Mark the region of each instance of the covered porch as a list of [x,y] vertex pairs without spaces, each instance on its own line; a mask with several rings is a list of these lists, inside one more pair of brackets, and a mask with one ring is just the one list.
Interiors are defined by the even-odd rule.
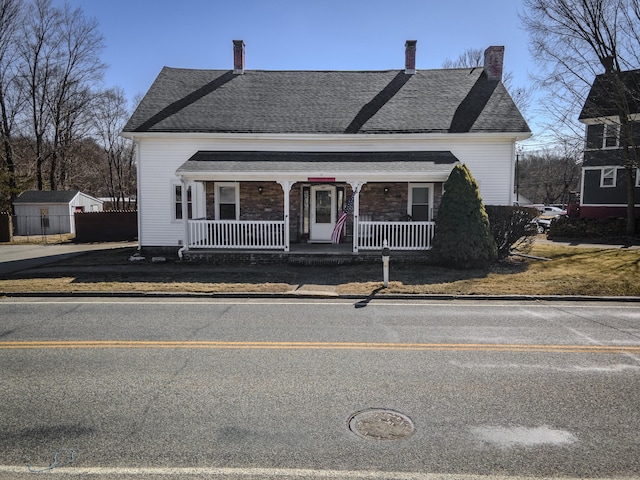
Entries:
[[[289,252],[302,249],[312,250],[311,245],[339,243],[342,251],[346,248],[353,253],[381,250],[384,240],[395,251],[422,251],[430,249],[434,231],[434,214],[439,204],[443,183],[458,160],[448,152],[208,152],[200,151],[184,163],[176,172],[185,193],[196,183],[204,193],[205,205],[195,209],[186,202],[181,202],[184,231],[183,250],[245,250]],[[194,218],[193,210],[204,214]],[[340,219],[346,209],[346,222]]]

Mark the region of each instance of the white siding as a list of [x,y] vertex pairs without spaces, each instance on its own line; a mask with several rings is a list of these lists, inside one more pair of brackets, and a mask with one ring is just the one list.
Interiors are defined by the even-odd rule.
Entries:
[[[174,207],[173,202],[173,185],[181,179],[175,175],[176,169],[199,150],[212,149],[216,147],[210,142],[199,143],[170,140],[146,140],[139,143],[139,186],[138,213],[140,220],[139,242],[141,246],[178,246],[184,236],[184,222],[173,220]],[[194,218],[203,217],[205,213],[204,193],[201,188],[195,188],[193,192]]]
[[467,165],[480,187],[480,191],[483,201],[487,205],[513,205],[514,179],[514,144],[489,143],[491,144],[456,146],[452,147],[451,151],[461,162]]
[[[448,135],[450,136],[431,139],[426,136],[407,138],[396,136],[356,136],[347,136],[343,139],[334,137],[328,138],[308,136],[294,138],[290,136],[279,138],[275,137],[245,136],[240,135],[236,138],[208,138],[204,136],[173,135],[164,139],[146,135],[136,139],[138,146],[139,189],[138,208],[140,220],[139,242],[141,246],[178,246],[184,237],[184,225],[182,221],[173,221],[172,183],[181,180],[174,174],[180,166],[199,150],[294,151],[451,151],[460,161],[468,166],[479,184],[484,204],[512,205],[514,185],[514,137]],[[194,218],[205,216],[205,197],[200,183],[193,196]]]
[[85,194],[81,193],[75,196],[70,205],[71,209],[70,210],[71,212],[75,212],[75,207],[83,207],[83,212],[97,212],[103,210],[103,202],[95,198]]

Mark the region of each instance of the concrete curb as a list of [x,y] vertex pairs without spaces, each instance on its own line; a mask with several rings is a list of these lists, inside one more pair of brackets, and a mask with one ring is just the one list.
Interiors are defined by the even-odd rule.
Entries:
[[355,294],[333,294],[322,292],[307,292],[303,293],[287,292],[283,293],[239,292],[213,293],[148,292],[0,292],[0,297],[16,298],[20,297],[29,298],[153,298],[225,299],[252,299],[331,299],[358,300],[362,302],[376,300],[428,300],[449,301],[460,300],[471,301],[475,300],[490,301],[512,301],[516,302],[529,301],[538,301],[559,302],[563,301],[616,302],[635,303],[640,301],[640,297],[622,296],[585,296],[543,295],[539,296],[531,295],[484,295],[398,294],[359,295]]

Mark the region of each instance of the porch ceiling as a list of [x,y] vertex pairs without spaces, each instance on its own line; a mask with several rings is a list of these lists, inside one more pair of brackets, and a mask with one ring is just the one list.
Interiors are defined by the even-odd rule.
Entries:
[[313,178],[333,179],[331,181],[446,181],[454,165],[460,161],[449,151],[336,152],[238,151],[233,152],[217,151],[199,151],[177,169],[176,174],[188,180],[248,181],[257,180],[277,180],[308,181]]

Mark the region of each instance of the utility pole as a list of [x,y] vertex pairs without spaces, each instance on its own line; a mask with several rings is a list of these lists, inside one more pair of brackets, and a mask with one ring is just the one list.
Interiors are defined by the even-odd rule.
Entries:
[[516,153],[515,178],[516,196],[516,203],[518,206],[520,205],[519,200],[519,160],[520,152],[522,151],[522,147],[518,145]]

